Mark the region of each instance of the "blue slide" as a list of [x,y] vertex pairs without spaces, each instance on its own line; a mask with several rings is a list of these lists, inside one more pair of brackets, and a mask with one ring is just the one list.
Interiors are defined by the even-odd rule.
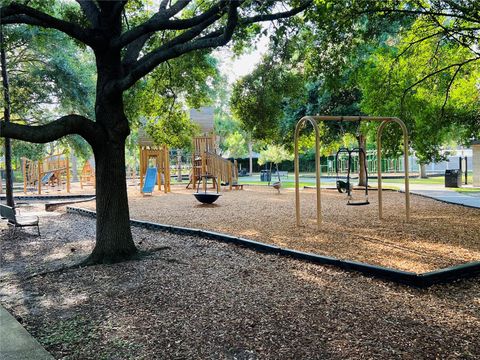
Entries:
[[42,185],[43,184],[47,184],[50,179],[53,175],[55,173],[51,172],[46,172],[48,173],[45,173],[41,180]]
[[148,168],[146,174],[144,183],[142,191],[144,194],[147,193],[152,193],[155,186],[157,182],[157,168],[155,167],[150,167],[152,168]]

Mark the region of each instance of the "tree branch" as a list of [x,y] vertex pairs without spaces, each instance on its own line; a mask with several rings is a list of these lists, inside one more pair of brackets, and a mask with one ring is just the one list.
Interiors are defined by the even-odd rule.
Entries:
[[45,125],[37,126],[22,125],[14,123],[6,123],[3,121],[0,122],[0,136],[36,143],[45,143],[53,141],[70,134],[77,134],[81,136],[91,145],[100,144],[103,138],[101,127],[97,124],[87,118],[80,115],[71,114],[62,117]]
[[[232,38],[234,30],[239,23],[243,24],[247,24],[260,21],[269,21],[279,19],[296,15],[310,6],[314,0],[306,0],[299,6],[288,11],[271,14],[260,15],[239,20],[238,17],[238,8],[242,5],[244,1],[239,0],[229,1],[227,23],[222,29],[217,29],[202,37],[195,39],[198,36],[208,27],[224,15],[224,6],[227,1],[221,1],[201,15],[190,19],[170,21],[169,23],[181,24],[183,26],[187,24],[185,21],[198,21],[199,18],[205,20],[181,34],[155,50],[139,59],[128,74],[116,84],[121,90],[125,90],[132,86],[134,83],[154,69],[160,63],[189,52],[196,50],[216,47],[224,45]],[[206,17],[207,12],[211,17]],[[126,42],[126,37],[122,39]]]
[[92,47],[91,41],[90,31],[70,22],[59,19],[35,9],[27,6],[15,3],[11,3],[13,4],[0,8],[0,18],[3,24],[20,24],[20,23],[55,29],[60,31]]
[[76,0],[85,15],[92,25],[94,27],[98,27],[99,21],[98,23],[99,10],[96,4],[91,0]]
[[270,21],[276,20],[293,16],[305,10],[313,4],[313,0],[306,0],[299,6],[288,11],[271,14],[264,14],[242,19],[240,22],[242,24],[248,24],[257,22]]
[[136,61],[143,47],[148,40],[152,35],[154,33],[147,33],[129,44],[126,50],[122,60],[122,64],[124,69],[126,73]]
[[383,8],[375,8],[368,10],[360,11],[359,14],[376,13],[384,12],[385,13],[400,13],[412,15],[426,15],[443,16],[452,18],[456,18],[471,22],[478,23],[479,21],[478,19],[472,18],[466,15],[447,12],[441,11],[429,10],[425,11],[412,9],[411,10],[407,9]]
[[221,12],[227,3],[227,1],[223,0],[214,5],[203,13],[197,16],[186,19],[182,19],[168,20],[182,9],[179,7],[185,7],[192,0],[178,1],[176,4],[167,10],[157,13],[144,23],[124,33],[119,37],[112,41],[112,46],[122,48],[132,42],[146,34],[151,34],[157,31],[166,30],[182,30],[191,28],[205,21],[217,13]]
[[455,71],[451,79],[450,80],[445,93],[445,98],[443,104],[441,108],[441,117],[443,117],[445,112],[445,108],[447,104],[452,86],[454,81],[463,65],[466,65],[464,64],[460,64]]
[[[162,62],[179,56],[187,52],[198,49],[212,47],[214,43],[210,46],[206,44],[206,39],[201,38],[197,41],[203,40],[203,43],[191,43],[192,40],[199,35],[209,26],[222,17],[223,13],[216,13],[202,23],[184,32],[145,56],[138,60],[136,64],[132,69],[128,75],[117,84],[123,91],[132,86],[136,81],[147,74]],[[240,3],[234,0],[229,8],[229,13],[227,23],[224,32],[230,39],[237,22],[237,9]],[[207,40],[212,42],[212,39]]]
[[458,63],[451,64],[426,75],[408,87],[404,90],[401,102],[401,107],[403,107],[404,100],[408,92],[415,87],[421,83],[434,76],[449,69],[454,67],[458,67],[457,71],[455,72],[455,76],[456,74],[460,68],[467,64],[475,61],[480,60],[480,57],[474,57],[476,58],[471,58],[462,62]]

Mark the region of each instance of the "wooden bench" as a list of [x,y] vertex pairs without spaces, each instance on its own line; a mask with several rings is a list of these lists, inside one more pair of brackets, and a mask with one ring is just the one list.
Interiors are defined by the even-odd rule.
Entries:
[[18,210],[16,210],[11,207],[6,205],[0,204],[0,216],[7,219],[9,225],[13,226],[13,230],[12,235],[13,236],[17,227],[25,227],[36,226],[37,228],[38,236],[40,236],[39,224],[39,220],[38,216],[22,216],[17,214]]

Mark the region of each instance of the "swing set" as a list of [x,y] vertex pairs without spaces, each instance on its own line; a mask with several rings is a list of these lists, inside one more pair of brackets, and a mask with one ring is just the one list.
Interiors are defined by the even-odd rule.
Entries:
[[[320,229],[322,220],[321,211],[320,166],[320,134],[318,126],[318,122],[325,121],[338,121],[341,123],[345,121],[355,122],[368,121],[380,122],[377,132],[377,167],[378,189],[378,215],[381,220],[383,216],[382,201],[381,144],[381,137],[384,129],[387,124],[392,122],[397,124],[401,127],[403,134],[404,166],[405,196],[405,208],[407,222],[410,218],[410,206],[408,152],[408,131],[403,121],[395,117],[373,117],[351,116],[306,116],[298,120],[295,131],[294,163],[295,177],[295,193],[296,223],[297,227],[301,225],[300,199],[299,178],[299,144],[298,144],[300,132],[306,123],[310,123],[313,127],[315,132],[315,158],[316,180],[316,212],[317,228]],[[351,150],[343,148],[339,150],[336,155],[337,183],[337,190],[342,193],[346,192],[349,198],[348,205],[368,205],[368,172],[367,175],[367,183],[365,187],[365,200],[356,202],[352,200],[351,195],[353,188],[350,182],[350,173],[352,157],[354,153],[365,153],[364,149],[357,148]],[[345,181],[339,180],[338,173],[338,158],[340,154],[346,152],[348,155],[347,177]]]
[[[353,154],[358,154],[359,157],[362,156],[366,157],[365,152],[363,148],[355,148],[351,149],[345,148],[340,148],[337,152],[335,157],[336,179],[336,186],[337,190],[341,193],[346,193],[348,198],[347,205],[354,205],[358,206],[370,204],[368,200],[368,171],[366,161],[364,163],[364,169],[366,178],[366,182],[364,188],[364,201],[358,201],[354,200],[352,195],[353,189],[353,185],[351,182],[351,171],[353,160]],[[348,157],[347,164],[347,172],[346,181],[340,180],[339,173],[339,156],[343,153],[347,153]]]

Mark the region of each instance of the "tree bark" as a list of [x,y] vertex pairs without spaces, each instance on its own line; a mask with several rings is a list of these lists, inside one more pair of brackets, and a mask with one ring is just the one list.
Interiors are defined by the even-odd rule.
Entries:
[[366,186],[367,184],[367,174],[365,170],[366,162],[366,140],[365,136],[360,134],[358,137],[358,145],[359,149],[363,149],[363,153],[361,150],[359,153],[359,177],[358,186]]
[[253,145],[251,141],[248,142],[249,160],[249,175],[252,176],[253,170]]
[[130,258],[137,252],[131,233],[126,181],[125,158],[125,141],[119,141],[115,142],[106,142],[104,145],[94,149],[96,173],[96,210],[97,214],[96,239],[96,244],[94,249],[87,261],[89,263],[112,263],[122,261]]
[[109,51],[96,53],[98,75],[97,82],[97,91],[95,112],[96,122],[105,130],[102,141],[93,144],[93,150],[95,158],[96,204],[97,221],[96,230],[96,246],[86,262],[89,263],[111,263],[118,262],[132,258],[137,252],[133,239],[131,231],[127,192],[125,152],[125,141],[130,132],[129,125],[124,110],[123,97],[120,91],[109,91],[109,84],[116,79],[121,71],[120,54]]
[[428,178],[426,168],[426,164],[420,164],[420,178],[424,179]]
[[[2,81],[4,93],[4,119],[5,123],[10,123],[10,100],[9,87],[8,76],[6,66],[6,56],[5,52],[3,32],[3,28],[0,27],[0,56]],[[11,207],[14,207],[13,190],[13,173],[12,169],[11,146],[10,138],[6,136],[4,145],[5,147],[5,173],[6,179],[6,204]],[[0,182],[2,181],[0,177]]]

